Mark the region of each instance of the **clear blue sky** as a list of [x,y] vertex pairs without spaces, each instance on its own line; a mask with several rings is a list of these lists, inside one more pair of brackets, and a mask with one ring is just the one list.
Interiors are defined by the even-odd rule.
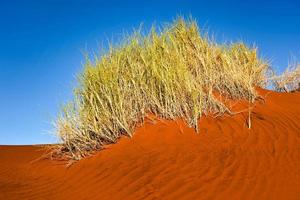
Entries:
[[233,1],[192,1],[184,0],[160,1],[156,0],[148,1],[92,1],[60,0],[27,1],[1,0],[0,5],[0,144],[31,144],[55,142],[55,138],[48,133],[53,129],[51,123],[55,118],[61,104],[71,98],[76,75],[80,70],[83,59],[82,50],[93,50],[101,43],[105,43],[107,38],[117,37],[124,31],[129,31],[133,28],[139,26],[142,21],[147,28],[154,21],[158,24],[171,21],[176,15],[181,14],[186,16],[191,15],[198,20],[199,24],[207,29],[216,36],[218,40],[236,41],[241,39],[250,44],[256,44],[259,48],[260,54],[264,57],[272,60],[272,65],[280,71],[287,65],[289,59],[294,56],[300,60],[300,4],[295,1]]

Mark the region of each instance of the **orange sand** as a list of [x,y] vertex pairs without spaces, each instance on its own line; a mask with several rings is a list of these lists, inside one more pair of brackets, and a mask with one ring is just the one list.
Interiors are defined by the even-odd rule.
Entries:
[[151,124],[149,119],[143,126],[138,128],[133,138],[122,138],[117,144],[111,145],[91,157],[82,160],[67,168],[64,162],[44,159],[38,160],[46,152],[42,146],[0,146],[0,199],[23,199],[125,199],[227,199],[258,200],[281,199],[285,200],[300,199],[300,92],[288,94],[270,92],[261,90],[260,92],[265,96],[266,103],[257,103],[252,114],[252,127],[250,131],[246,126],[247,113],[238,114],[231,117],[213,118],[205,117],[200,120],[201,126],[200,134],[196,134],[193,129],[189,128],[180,121],[159,121]]

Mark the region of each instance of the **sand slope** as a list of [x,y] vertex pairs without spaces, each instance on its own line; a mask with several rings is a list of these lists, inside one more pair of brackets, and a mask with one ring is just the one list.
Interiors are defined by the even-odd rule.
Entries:
[[82,160],[67,168],[64,162],[45,160],[38,160],[45,152],[44,147],[34,146],[0,146],[0,199],[144,199],[256,199],[285,199],[300,199],[300,93],[285,94],[261,91],[265,96],[266,103],[257,103],[252,113],[252,128],[249,132],[246,126],[247,113],[242,113],[232,117],[212,118],[201,118],[201,134],[196,134],[193,129],[187,127],[180,121],[159,121],[155,123],[147,122],[137,130],[133,139],[123,138],[116,144],[109,146],[104,150],[91,157]]

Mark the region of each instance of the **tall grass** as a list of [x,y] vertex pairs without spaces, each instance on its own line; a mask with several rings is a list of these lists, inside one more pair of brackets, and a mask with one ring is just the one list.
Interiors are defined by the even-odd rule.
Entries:
[[[256,97],[255,86],[261,86],[265,84],[265,74],[269,66],[257,56],[257,49],[247,47],[244,43],[224,44],[218,44],[205,35],[201,34],[195,21],[179,18],[172,23],[166,26],[158,33],[154,27],[146,36],[137,31],[119,46],[110,48],[107,53],[98,58],[93,62],[87,57],[83,72],[79,76],[79,86],[75,89],[73,101],[66,105],[61,115],[57,121],[57,132],[62,141],[63,149],[76,159],[82,158],[89,152],[101,148],[104,144],[115,143],[121,135],[132,136],[137,125],[143,122],[144,117],[150,113],[165,119],[183,118],[189,126],[193,127],[198,131],[198,119],[204,114],[222,114],[226,112],[230,112],[230,108],[225,105],[223,100],[229,98],[253,101]],[[218,96],[222,97],[222,101]]]

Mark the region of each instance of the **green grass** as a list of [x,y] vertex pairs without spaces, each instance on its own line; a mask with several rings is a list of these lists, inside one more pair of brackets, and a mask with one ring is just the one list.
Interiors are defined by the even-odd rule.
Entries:
[[79,76],[79,86],[75,89],[73,101],[66,105],[57,121],[57,133],[62,141],[62,151],[69,154],[75,159],[80,159],[92,151],[100,149],[103,145],[116,142],[121,135],[132,136],[137,125],[143,122],[144,117],[150,113],[164,119],[183,118],[189,126],[199,130],[198,121],[203,114],[222,114],[231,110],[214,95],[219,94],[224,99],[244,99],[252,101],[256,98],[255,86],[263,86],[266,82],[266,73],[269,65],[258,57],[256,48],[251,48],[242,43],[224,44],[218,44],[205,35],[201,34],[195,21],[179,18],[172,23],[166,26],[158,33],[154,27],[146,36],[137,31],[119,46],[110,48],[106,53],[93,62],[87,57],[83,71]]

